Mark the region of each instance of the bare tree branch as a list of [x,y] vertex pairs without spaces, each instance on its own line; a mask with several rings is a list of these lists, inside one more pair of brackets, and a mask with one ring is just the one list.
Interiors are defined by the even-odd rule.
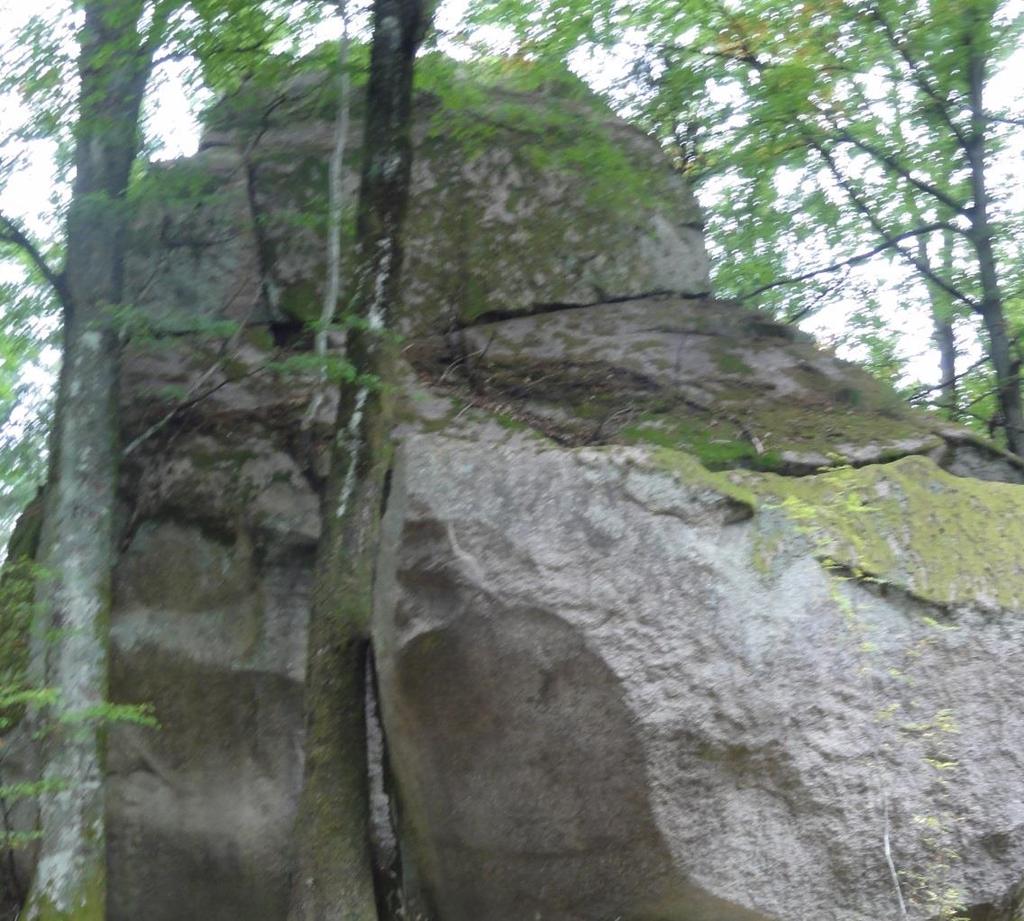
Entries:
[[931,233],[940,230],[949,229],[950,225],[944,222],[937,222],[887,237],[883,242],[869,250],[839,262],[794,276],[787,277],[761,286],[739,296],[735,299],[742,302],[777,287],[800,283],[823,274],[828,274],[861,264],[885,251],[894,249],[903,254],[898,245],[903,240]]
[[908,394],[907,399],[910,403],[923,398],[925,395],[942,389],[951,383],[956,383],[971,375],[974,371],[983,366],[989,364],[990,358],[986,355],[949,379],[933,385],[922,385],[916,388]]
[[261,365],[235,376],[227,377],[204,390],[198,388],[220,367],[221,358],[216,363],[209,367],[192,386],[185,397],[156,422],[140,434],[123,450],[122,455],[127,457],[149,439],[156,434],[183,412],[197,405],[224,387],[257,375],[267,370],[268,365]]
[[973,311],[977,311],[978,306],[977,302],[934,271],[930,266],[902,247],[881,222],[864,198],[852,184],[839,167],[831,151],[812,139],[811,143],[825,161],[831,173],[857,211],[863,215],[883,240],[891,244],[896,251],[925,278],[959,302],[964,303]]
[[0,244],[5,243],[17,247],[30,261],[52,288],[65,309],[70,309],[70,297],[63,274],[53,269],[43,255],[40,249],[14,219],[0,213]]
[[817,311],[822,303],[826,298],[835,296],[845,281],[846,275],[841,278],[835,279],[829,284],[825,284],[813,299],[798,310],[782,319],[786,325],[793,325]]
[[[261,42],[248,45],[231,46],[227,45],[221,45],[202,50],[204,59],[217,55],[230,55],[260,52],[269,52],[272,46],[267,43]],[[166,63],[186,61],[196,55],[195,49],[182,48],[171,51],[159,56],[154,59],[154,67],[158,67]]]
[[1002,124],[1007,124],[1019,127],[1024,127],[1024,118],[1020,118],[1008,116],[1000,116],[989,113],[985,113],[982,117],[986,121]]
[[837,141],[849,143],[869,155],[892,172],[899,176],[921,191],[931,196],[955,213],[966,217],[970,216],[970,209],[953,197],[934,185],[918,178],[893,155],[857,137],[846,129],[841,129],[837,135]]
[[894,29],[878,5],[874,5],[870,12],[872,16],[881,26],[890,44],[899,55],[909,69],[912,78],[919,88],[934,104],[935,110],[950,129],[965,152],[968,145],[968,139],[953,118],[949,108],[949,101],[927,78],[920,70],[920,62],[914,59],[905,44],[900,41]]

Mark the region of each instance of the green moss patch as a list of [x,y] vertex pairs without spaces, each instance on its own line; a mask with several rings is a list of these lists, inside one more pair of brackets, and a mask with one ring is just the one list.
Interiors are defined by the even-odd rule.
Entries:
[[288,317],[303,324],[309,325],[319,320],[322,312],[322,307],[316,283],[308,280],[284,286],[280,293],[279,309]]
[[779,508],[813,544],[816,556],[866,579],[902,587],[915,596],[938,605],[976,605],[989,610],[1023,609],[1024,599],[1024,487],[953,477],[924,457],[908,457],[888,464],[839,469],[815,476],[791,478],[768,474],[734,474],[764,505]]
[[726,351],[717,355],[717,363],[720,370],[725,373],[732,374],[752,374],[753,372],[749,365],[739,356],[732,352]]
[[723,473],[710,471],[694,457],[686,453],[667,449],[657,449],[650,454],[650,461],[655,468],[669,472],[682,483],[688,486],[705,489],[727,498],[744,507],[751,515],[757,510],[758,498],[754,491]]
[[659,421],[657,416],[651,417],[644,423],[623,428],[618,434],[618,440],[628,444],[648,445],[680,451],[685,451],[695,456],[708,470],[716,471],[738,468],[777,471],[784,469],[784,461],[777,451],[758,451],[754,444],[734,422],[703,419],[698,415],[671,414],[665,413]]
[[[744,373],[738,363],[729,377],[707,377],[684,391],[649,375],[608,362],[533,358],[525,349],[496,360],[488,359],[460,384],[478,396],[521,409],[525,415],[543,418],[569,444],[627,444],[688,451],[710,470],[745,469],[803,475],[823,467],[883,461],[937,447],[941,440],[931,433],[929,418],[890,404],[891,393],[862,374],[838,382],[824,377],[797,394],[783,395],[758,385],[755,375]],[[450,354],[433,355],[428,350],[414,360],[420,372],[433,378],[450,368],[454,359]],[[709,395],[696,400],[687,394],[699,388]],[[718,364],[729,363],[729,357],[718,356]]]
[[73,905],[67,908],[57,908],[46,894],[38,895],[29,901],[24,913],[26,917],[31,917],[39,921],[101,921],[105,918],[106,894],[106,881],[103,869],[97,869],[92,872],[77,886],[78,896]]

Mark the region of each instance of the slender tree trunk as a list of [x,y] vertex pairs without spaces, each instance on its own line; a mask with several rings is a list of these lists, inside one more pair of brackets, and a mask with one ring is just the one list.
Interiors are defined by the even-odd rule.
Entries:
[[289,920],[294,921],[370,921],[377,918],[369,844],[365,712],[365,658],[371,601],[373,564],[390,455],[389,435],[392,417],[388,384],[393,379],[394,347],[389,331],[401,264],[401,230],[408,196],[411,162],[410,131],[414,59],[431,15],[425,0],[375,0],[362,176],[357,224],[357,276],[350,308],[362,320],[349,336],[348,357],[360,373],[356,382],[342,387],[333,454],[323,506],[309,635],[306,696],[307,710],[306,772],[296,831],[296,860]]
[[949,418],[955,420],[958,414],[958,389],[956,381],[956,363],[957,353],[955,333],[952,321],[947,316],[933,311],[933,339],[939,352],[940,378],[941,393],[938,404],[947,414]]
[[78,66],[80,79],[79,116],[75,140],[75,176],[67,226],[65,346],[54,435],[53,483],[48,491],[42,562],[47,574],[41,592],[48,632],[43,665],[45,682],[61,694],[44,752],[44,778],[60,788],[41,798],[41,843],[36,874],[25,912],[26,919],[102,921],[106,912],[105,815],[101,713],[107,690],[110,577],[113,559],[113,516],[118,455],[117,395],[118,345],[109,309],[122,300],[124,196],[138,147],[139,114],[152,54],[137,32],[144,7],[142,0],[93,0],[86,4]]
[[[938,404],[948,415],[950,419],[955,419],[958,411],[958,389],[956,379],[956,360],[958,356],[953,322],[955,315],[952,299],[948,293],[937,285],[925,279],[929,295],[933,332],[932,338],[939,353],[940,383],[941,390]],[[941,261],[936,273],[945,278],[953,278],[953,240],[951,231],[944,231]],[[926,238],[920,235],[917,239],[918,260],[923,264],[930,264]]]
[[[328,350],[328,329],[336,314],[341,292],[343,263],[342,234],[345,205],[344,194],[344,161],[348,140],[350,117],[351,78],[348,72],[350,51],[348,0],[339,0],[337,6],[342,22],[342,35],[339,41],[338,76],[336,83],[338,97],[334,144],[328,170],[328,209],[326,265],[327,274],[319,327],[315,335],[314,345],[316,356],[325,361]],[[321,386],[316,388],[303,421],[304,428],[312,424],[324,397],[326,385],[326,369],[321,375]]]
[[971,135],[967,146],[973,202],[970,237],[978,258],[981,299],[978,309],[989,338],[989,354],[996,376],[998,401],[1010,452],[1024,457],[1024,408],[1021,400],[1019,363],[1013,359],[1010,336],[1007,332],[1003,299],[998,276],[997,263],[988,211],[989,198],[986,186],[986,132],[988,125],[983,102],[987,60],[978,35],[973,35],[968,71],[970,109],[972,117]]

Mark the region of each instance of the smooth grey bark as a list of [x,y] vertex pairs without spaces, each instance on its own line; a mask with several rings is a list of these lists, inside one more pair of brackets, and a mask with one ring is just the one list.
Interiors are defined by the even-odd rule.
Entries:
[[[926,280],[930,303],[930,310],[933,328],[932,340],[939,353],[939,364],[940,376],[938,405],[954,420],[958,412],[958,393],[956,363],[958,355],[954,325],[956,312],[952,299],[945,290]],[[947,229],[943,233],[940,263],[936,272],[949,279],[953,276],[953,232]],[[922,237],[917,239],[918,259],[923,263],[929,263],[927,241]]]
[[[321,360],[326,360],[328,349],[328,328],[337,313],[341,292],[343,262],[342,245],[342,228],[345,205],[344,194],[344,161],[348,140],[350,117],[351,78],[348,71],[350,54],[349,15],[346,0],[339,0],[338,11],[342,19],[343,29],[339,44],[337,89],[338,99],[334,141],[328,174],[327,276],[321,311],[320,323],[315,335],[314,346],[316,354]],[[312,424],[323,399],[326,373],[321,374],[321,386],[316,389],[303,421],[304,426]]]
[[102,715],[107,691],[108,654],[107,637],[113,557],[113,523],[119,449],[117,412],[118,344],[111,309],[122,302],[126,188],[139,147],[139,120],[142,100],[152,63],[155,37],[164,22],[158,5],[145,35],[140,31],[146,6],[143,0],[91,0],[85,4],[78,62],[80,84],[74,154],[75,176],[67,221],[67,258],[62,274],[65,353],[60,377],[42,548],[42,644],[38,669],[45,684],[59,693],[59,701],[48,715],[42,776],[56,788],[40,799],[41,840],[37,868],[23,917],[28,919],[102,921],[106,912],[105,818]]
[[988,124],[983,97],[988,65],[987,57],[976,36],[972,36],[968,65],[969,104],[971,115],[971,132],[966,146],[973,202],[969,236],[977,255],[981,296],[977,309],[987,332],[989,343],[988,352],[996,375],[997,397],[1009,451],[1024,457],[1024,409],[1022,405],[1020,385],[1020,363],[1013,357],[1010,337],[1007,330],[1003,297],[999,279],[989,212],[990,199],[986,183],[986,133]]
[[360,375],[341,388],[332,458],[323,504],[309,634],[306,694],[306,768],[296,830],[296,853],[289,921],[373,921],[378,917],[369,844],[369,794],[366,758],[365,667],[374,560],[387,473],[391,459],[390,434],[392,415],[389,386],[395,359],[391,330],[401,264],[401,233],[408,197],[412,156],[410,133],[414,58],[431,17],[427,0],[375,0],[363,161],[356,234],[357,272],[349,310],[359,319],[349,337],[346,353]]
[[957,350],[954,326],[948,316],[937,312],[933,312],[933,340],[939,353],[940,379],[940,395],[938,404],[951,419],[956,419],[959,411],[959,402],[956,371]]

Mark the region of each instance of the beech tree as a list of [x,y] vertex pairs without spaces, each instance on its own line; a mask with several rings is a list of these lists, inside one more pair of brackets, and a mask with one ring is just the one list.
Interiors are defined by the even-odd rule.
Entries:
[[393,322],[402,258],[401,233],[408,198],[412,157],[410,132],[414,59],[433,15],[431,0],[375,0],[356,235],[355,279],[346,310],[355,320],[348,339],[347,358],[358,374],[341,388],[331,463],[323,501],[309,633],[306,688],[307,731],[305,776],[297,825],[297,853],[289,921],[370,921],[377,918],[368,834],[369,796],[366,762],[365,690],[373,568],[387,474],[391,461],[390,431],[393,419],[389,386],[394,379],[395,345]]
[[85,4],[78,60],[78,117],[74,132],[74,181],[66,228],[66,262],[59,274],[40,264],[60,297],[64,327],[64,357],[59,386],[42,545],[42,563],[48,574],[40,590],[50,629],[60,631],[60,639],[43,650],[45,682],[59,691],[61,733],[47,742],[43,777],[61,786],[41,799],[41,842],[36,874],[25,912],[27,918],[104,918],[105,909],[104,777],[99,713],[106,699],[108,657],[106,636],[113,557],[113,518],[118,460],[117,380],[118,340],[110,309],[123,301],[125,194],[139,144],[139,117],[149,73],[171,11],[170,3],[157,4],[146,23],[143,0],[93,0]]

